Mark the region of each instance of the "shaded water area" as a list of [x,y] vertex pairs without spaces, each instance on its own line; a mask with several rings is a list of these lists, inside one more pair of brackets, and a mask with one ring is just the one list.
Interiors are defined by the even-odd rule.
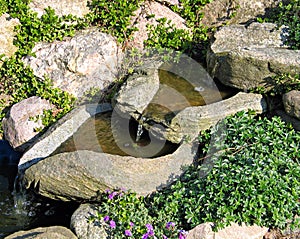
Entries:
[[8,235],[17,231],[31,229],[37,227],[43,226],[60,225],[69,226],[71,214],[78,205],[74,204],[57,202],[40,197],[38,197],[32,193],[26,192],[14,191],[15,178],[17,174],[17,167],[18,161],[21,155],[16,152],[14,152],[7,142],[8,141],[0,140],[0,238],[3,238]]
[[177,66],[173,66],[165,67],[159,70],[159,75],[160,85],[158,91],[148,106],[144,111],[143,114],[146,118],[152,118],[160,121],[164,120],[169,121],[180,111],[188,107],[195,106],[201,106],[211,104],[228,98],[236,94],[238,90],[229,87],[222,84],[216,80],[211,79],[209,75],[205,72],[200,73],[204,75],[198,79],[194,74],[189,72],[190,76],[185,75],[185,71],[178,76],[175,72],[179,70],[173,68]]

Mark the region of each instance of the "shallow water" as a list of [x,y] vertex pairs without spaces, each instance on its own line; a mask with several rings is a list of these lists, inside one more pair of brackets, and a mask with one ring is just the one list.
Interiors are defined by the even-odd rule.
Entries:
[[169,69],[163,69],[159,70],[160,86],[158,91],[148,106],[143,113],[144,116],[150,118],[161,119],[165,118],[168,123],[178,112],[188,107],[195,106],[201,106],[211,104],[228,98],[237,93],[237,90],[226,86],[215,80],[213,80],[208,76],[202,78],[196,79],[191,78],[191,80],[187,80],[183,77],[175,74],[176,70],[171,68]]
[[77,150],[86,150],[124,156],[129,156],[149,158],[163,155],[175,151],[178,146],[170,142],[158,139],[154,137],[150,138],[149,134],[143,129],[140,135],[140,139],[137,141],[137,132],[139,127],[137,122],[129,118],[123,118],[116,115],[112,116],[112,112],[101,114],[99,114],[89,119],[80,127],[76,133],[59,147],[52,155],[64,152],[71,152]]

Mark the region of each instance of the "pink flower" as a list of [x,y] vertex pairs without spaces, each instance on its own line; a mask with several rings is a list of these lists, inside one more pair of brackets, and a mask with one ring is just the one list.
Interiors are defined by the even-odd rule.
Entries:
[[108,197],[111,201],[117,194],[118,196],[118,193],[114,191],[115,192],[110,193]]
[[187,235],[187,232],[184,230],[179,230],[178,239],[186,239]]
[[129,230],[125,230],[125,235],[129,237],[133,236],[132,235],[131,231]]
[[116,228],[116,224],[115,221],[111,220],[110,222],[110,226],[113,230],[114,229]]

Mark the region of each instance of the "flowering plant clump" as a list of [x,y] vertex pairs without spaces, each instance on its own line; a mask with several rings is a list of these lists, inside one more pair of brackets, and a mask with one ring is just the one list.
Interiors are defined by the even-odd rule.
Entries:
[[[104,221],[109,235],[115,239],[124,238],[147,239],[184,239],[188,236],[183,229],[188,230],[204,222],[214,222],[214,231],[222,228],[233,222],[283,229],[287,227],[288,222],[291,229],[299,227],[300,221],[298,217],[300,210],[300,156],[299,152],[300,144],[300,134],[276,117],[269,119],[265,117],[257,117],[252,111],[247,112],[240,112],[223,120],[211,132],[223,129],[222,134],[214,134],[214,147],[216,154],[208,155],[206,146],[209,139],[205,133],[201,141],[203,145],[202,151],[205,156],[199,160],[199,165],[192,165],[186,169],[182,177],[168,188],[145,197],[139,197],[134,193],[125,190],[107,191],[104,198],[99,207],[99,216],[94,219]],[[213,163],[212,167],[205,161],[209,159]]]
[[166,215],[165,220],[160,220],[161,216],[156,215],[147,209],[147,202],[144,197],[139,197],[134,193],[123,189],[113,190],[115,191],[106,190],[106,196],[103,200],[97,217],[92,218],[92,221],[97,220],[104,222],[105,228],[108,234],[109,238],[113,239],[126,238],[157,239],[157,238],[168,239],[185,239],[187,234],[184,230],[177,229],[176,223],[172,221],[168,221],[168,217]]

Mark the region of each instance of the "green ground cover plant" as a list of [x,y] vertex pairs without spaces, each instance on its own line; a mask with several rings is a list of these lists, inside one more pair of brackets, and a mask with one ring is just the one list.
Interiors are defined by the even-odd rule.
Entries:
[[214,0],[200,0],[194,1],[184,0],[180,2],[180,6],[175,5],[170,7],[174,12],[179,14],[183,19],[185,19],[188,30],[181,29],[177,29],[171,22],[164,18],[156,19],[158,24],[156,26],[148,25],[148,38],[145,42],[146,47],[164,48],[171,49],[185,53],[192,57],[200,56],[200,61],[204,62],[204,58],[201,55],[204,56],[207,48],[209,37],[209,33],[213,30],[205,27],[201,24],[201,19],[203,18],[203,14],[202,10],[205,5],[213,1]]
[[[203,148],[202,153],[204,157],[200,158],[198,164],[188,167],[185,174],[169,188],[146,197],[138,197],[133,193],[110,192],[109,197],[103,200],[99,206],[99,215],[90,219],[93,221],[98,220],[107,223],[107,233],[114,233],[115,238],[127,238],[126,229],[135,234],[134,238],[151,238],[147,224],[151,224],[152,234],[160,238],[184,238],[184,231],[204,222],[214,222],[214,229],[217,230],[224,227],[232,222],[240,223],[244,222],[249,225],[255,224],[272,228],[285,228],[290,220],[292,226],[299,226],[300,221],[294,218],[300,213],[300,156],[299,152],[300,134],[276,117],[271,118],[256,116],[252,111],[247,112],[240,112],[233,116],[228,117],[209,132],[204,132],[198,137]],[[209,147],[214,147],[214,154],[206,154]],[[109,221],[105,221],[108,216],[114,223],[112,228]],[[213,144],[209,146],[210,136],[214,137]],[[130,221],[137,227],[130,227]],[[171,231],[168,225],[172,224]]]
[[251,90],[251,92],[253,92],[263,94],[268,97],[269,96],[273,97],[277,96],[281,96],[286,93],[292,90],[300,90],[300,79],[298,73],[297,75],[285,74],[282,74],[272,77],[272,84],[270,88],[262,86],[256,88]]
[[7,11],[7,4],[6,0],[0,0],[0,7],[1,5],[0,12],[0,16]]
[[91,25],[98,26],[102,31],[107,32],[111,34],[116,37],[119,43],[123,43],[130,39],[133,32],[138,29],[132,26],[131,25],[131,18],[134,14],[134,11],[138,9],[143,0],[135,0],[129,1],[123,0],[119,1],[105,0],[93,0],[88,4],[92,12],[86,16]]

